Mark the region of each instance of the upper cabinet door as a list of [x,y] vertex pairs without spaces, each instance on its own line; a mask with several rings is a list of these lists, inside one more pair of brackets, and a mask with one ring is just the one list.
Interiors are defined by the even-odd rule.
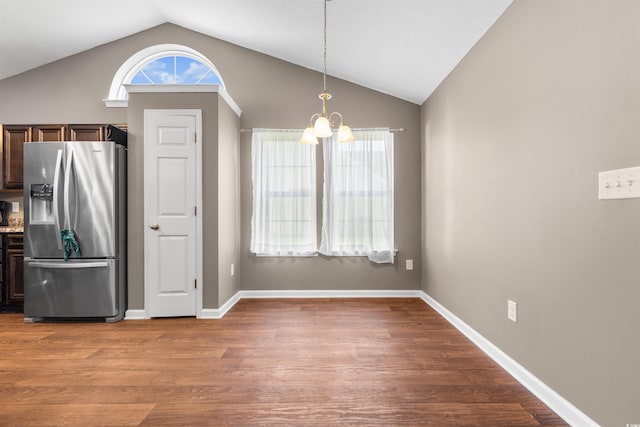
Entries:
[[31,128],[28,126],[18,126],[3,126],[3,188],[8,189],[22,189],[23,183],[23,144],[31,139]]
[[105,126],[96,124],[97,125],[88,125],[69,125],[69,141],[105,141]]
[[37,125],[31,127],[31,141],[36,142],[51,142],[64,141],[66,134],[66,126],[62,125]]

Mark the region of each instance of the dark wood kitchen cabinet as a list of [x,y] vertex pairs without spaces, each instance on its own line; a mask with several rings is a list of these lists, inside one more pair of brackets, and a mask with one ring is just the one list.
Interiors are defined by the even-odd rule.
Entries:
[[23,144],[26,142],[37,142],[60,141],[64,141],[67,131],[65,125],[4,125],[2,133],[2,148],[3,182],[2,189],[6,189],[10,190],[14,189],[19,190],[23,188]]
[[[0,147],[2,151],[2,182],[0,190],[21,190],[23,186],[23,143],[28,142],[84,141],[104,141],[109,138],[108,125],[104,124],[40,124],[38,125],[0,125]],[[126,131],[127,124],[117,124],[119,128]]]
[[72,141],[105,141],[105,130],[106,126],[102,125],[90,125],[84,124],[82,125],[69,125],[68,137],[67,140]]
[[2,278],[0,308],[4,311],[22,312],[24,303],[24,288],[23,265],[24,254],[23,237],[23,233],[3,233],[2,238]]
[[38,125],[31,127],[31,137],[30,141],[37,142],[52,142],[61,141],[65,140],[65,136],[67,132],[67,127],[64,125]]
[[31,126],[3,126],[2,139],[2,151],[3,182],[2,189],[21,189],[23,185],[23,144],[31,139]]
[[23,266],[24,255],[23,238],[23,233],[18,234],[7,234],[5,237],[6,241],[5,258],[6,263],[4,274],[4,280],[6,283],[6,300],[8,305],[18,305],[22,306],[24,301],[24,289]]

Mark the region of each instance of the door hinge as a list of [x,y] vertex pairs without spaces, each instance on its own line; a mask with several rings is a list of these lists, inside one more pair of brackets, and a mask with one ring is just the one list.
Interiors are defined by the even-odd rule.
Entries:
[[197,289],[197,279],[194,279],[194,288]]
[[194,216],[197,216],[197,206],[194,206]]
[[198,133],[194,132],[194,143],[197,143],[197,134]]

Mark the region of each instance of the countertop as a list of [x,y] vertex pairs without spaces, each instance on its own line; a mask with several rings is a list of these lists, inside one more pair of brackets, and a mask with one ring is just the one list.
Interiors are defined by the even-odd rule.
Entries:
[[20,233],[22,233],[24,232],[24,228],[22,227],[15,227],[1,226],[0,229],[0,234]]

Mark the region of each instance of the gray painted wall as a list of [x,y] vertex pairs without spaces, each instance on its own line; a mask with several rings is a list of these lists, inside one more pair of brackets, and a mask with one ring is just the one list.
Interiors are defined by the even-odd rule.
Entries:
[[202,126],[203,202],[203,308],[218,308],[218,186],[218,125],[218,94],[211,93],[131,93],[129,99],[128,116],[129,134],[128,138],[129,172],[128,216],[129,220],[128,246],[129,254],[128,309],[144,309],[144,200],[141,196],[144,192],[144,109],[201,109],[203,120]]
[[[218,261],[218,297],[219,305],[223,304],[236,294],[240,288],[240,273],[239,269],[240,249],[240,179],[239,156],[240,145],[239,124],[239,118],[223,99],[219,96],[218,120],[219,124],[218,143],[218,176],[217,180],[218,188],[218,203],[217,207],[218,219]],[[234,276],[231,276],[230,267],[234,264]],[[205,186],[213,183],[205,180]],[[208,257],[203,262],[208,263]]]
[[[640,2],[620,0],[517,0],[422,107],[424,180],[423,289],[597,422],[610,427],[640,422],[640,315],[640,200],[599,201],[597,194],[597,172],[640,165]],[[507,298],[518,302],[518,324],[507,321]]]
[[[102,100],[107,97],[113,76],[122,63],[139,50],[156,44],[171,43],[186,45],[204,54],[215,64],[223,79],[227,90],[243,111],[240,123],[241,128],[305,128],[311,114],[320,110],[318,95],[322,87],[322,74],[170,24],[165,24],[151,29],[0,81],[0,123],[67,123],[124,122],[136,119],[124,109],[104,107]],[[419,289],[421,272],[420,221],[420,106],[341,80],[328,78],[328,88],[334,96],[329,105],[330,111],[340,111],[352,127],[376,127],[407,128],[405,132],[396,134],[395,160],[396,164],[396,244],[399,251],[398,262],[392,266],[377,266],[362,258],[257,258],[249,252],[252,190],[251,186],[250,133],[245,133],[240,140],[239,158],[240,188],[240,229],[239,276],[222,286],[220,298],[240,289]],[[130,308],[142,308],[143,297],[140,290],[142,278],[142,246],[141,151],[130,153],[132,167],[130,171],[135,181],[131,184],[130,211],[134,217],[130,225]],[[224,252],[224,271],[205,271],[205,276],[226,279],[231,255]],[[204,189],[212,194],[218,191],[216,171],[208,172],[205,167],[205,181],[215,187]],[[212,254],[214,245],[218,251],[217,236],[212,234],[205,239],[205,252]],[[225,302],[206,292],[204,300],[209,309]],[[140,131],[139,125],[130,122],[133,144]],[[414,271],[404,271],[404,261],[408,258],[414,259]],[[318,185],[321,190],[321,151],[318,147]],[[206,201],[204,209],[210,212],[212,208]],[[321,210],[321,191],[317,208]],[[190,102],[174,101],[184,106]]]
[[[249,132],[241,134],[240,164],[241,178],[241,285],[243,290],[323,290],[386,289],[396,290],[419,289],[421,273],[420,234],[420,106],[340,80],[328,78],[328,87],[333,96],[328,105],[329,111],[339,111],[352,128],[377,127],[406,128],[406,132],[395,134],[395,240],[399,252],[395,265],[377,265],[362,257],[258,258],[249,251],[252,208],[251,157],[251,136]],[[241,128],[305,128],[312,114],[320,111],[321,105],[318,95],[322,88],[322,75],[270,57],[253,54],[249,57],[238,57],[238,69],[255,71],[254,75],[244,77],[246,86],[241,96],[235,87],[229,91],[243,110]],[[320,232],[322,203],[322,150],[317,146],[317,198],[318,237]],[[409,272],[404,269],[405,259],[413,259],[415,270]]]

